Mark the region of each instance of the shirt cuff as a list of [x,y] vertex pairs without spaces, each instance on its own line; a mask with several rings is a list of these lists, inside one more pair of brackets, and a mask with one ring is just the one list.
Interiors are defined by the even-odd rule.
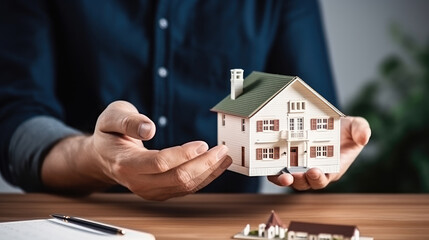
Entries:
[[53,145],[62,139],[69,136],[83,134],[79,131],[67,126],[63,123],[55,118],[47,116],[37,116],[22,123],[13,134],[9,146],[9,169],[13,182],[27,192],[35,192],[44,190],[41,178],[41,167],[45,156]]

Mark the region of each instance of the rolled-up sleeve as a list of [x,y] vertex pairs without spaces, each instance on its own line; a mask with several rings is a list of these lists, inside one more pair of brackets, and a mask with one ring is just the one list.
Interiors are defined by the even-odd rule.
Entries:
[[45,155],[56,142],[69,136],[81,134],[79,131],[65,125],[56,119],[48,116],[38,116],[29,119],[20,125],[12,136],[9,147],[9,173],[10,173],[14,183],[28,192],[37,191],[43,191],[43,186],[40,175],[42,162]]

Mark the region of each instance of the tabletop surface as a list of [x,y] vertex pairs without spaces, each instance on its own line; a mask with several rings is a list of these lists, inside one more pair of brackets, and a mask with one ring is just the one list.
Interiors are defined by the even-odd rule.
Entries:
[[63,213],[119,226],[152,233],[158,239],[230,239],[235,234],[241,231],[246,224],[250,224],[252,229],[257,229],[259,223],[265,223],[273,209],[287,226],[290,221],[302,221],[320,223],[357,225],[362,235],[378,239],[429,239],[429,194],[321,194],[307,193],[303,194],[269,195],[255,194],[196,194],[161,202],[146,201],[132,194],[95,194],[85,197],[70,197],[42,194],[0,194],[0,222],[8,221],[47,218],[53,213]]

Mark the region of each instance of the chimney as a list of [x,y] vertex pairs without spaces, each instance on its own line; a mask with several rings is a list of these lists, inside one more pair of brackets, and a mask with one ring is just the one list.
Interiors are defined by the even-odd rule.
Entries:
[[244,79],[243,78],[243,74],[244,70],[242,69],[231,69],[231,80],[230,78],[231,84],[231,99],[234,100],[243,92],[243,83]]

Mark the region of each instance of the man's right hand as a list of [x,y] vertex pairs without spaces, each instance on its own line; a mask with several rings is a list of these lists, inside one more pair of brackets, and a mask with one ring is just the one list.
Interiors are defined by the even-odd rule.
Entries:
[[95,190],[99,190],[114,184],[121,184],[143,198],[150,200],[163,200],[192,193],[202,188],[219,176],[233,162],[227,154],[228,149],[224,146],[219,146],[209,149],[207,144],[202,141],[196,141],[161,150],[150,150],[145,148],[142,141],[151,139],[155,134],[155,125],[150,119],[139,113],[133,105],[123,100],[111,103],[98,118],[93,136],[80,136],[63,139],[53,147],[46,157],[42,167],[42,179],[45,185],[51,188],[62,191],[70,190],[74,192],[91,192]]

